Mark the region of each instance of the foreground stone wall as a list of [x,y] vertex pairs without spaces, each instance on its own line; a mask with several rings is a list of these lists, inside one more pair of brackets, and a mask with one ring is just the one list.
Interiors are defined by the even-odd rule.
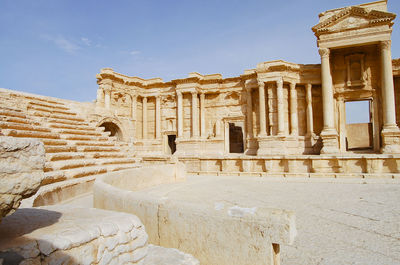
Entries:
[[0,219],[8,214],[12,213],[19,207],[21,200],[31,196],[36,193],[43,178],[43,170],[45,162],[45,152],[43,144],[39,140],[31,139],[21,139],[10,137],[0,136]]
[[[277,209],[269,209],[260,207],[256,209],[242,208],[235,205],[225,205],[220,208],[200,203],[190,203],[169,200],[168,198],[155,198],[148,194],[135,192],[162,183],[171,185],[178,180],[183,179],[174,177],[175,171],[174,166],[163,166],[159,167],[149,167],[144,171],[134,169],[102,175],[96,179],[94,186],[94,203],[97,208],[133,213],[138,216],[146,226],[150,242],[164,247],[172,247],[188,253],[199,259],[202,264],[218,265],[231,264],[279,264],[279,244],[292,244],[296,233],[294,216],[293,212]],[[155,183],[155,179],[162,180]],[[140,182],[135,181],[140,177]],[[149,183],[145,183],[148,178]]]

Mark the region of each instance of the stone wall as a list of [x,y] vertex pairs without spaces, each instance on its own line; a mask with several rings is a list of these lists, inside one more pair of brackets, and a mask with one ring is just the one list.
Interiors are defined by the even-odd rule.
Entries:
[[165,247],[172,247],[191,254],[200,260],[202,264],[213,264],[217,265],[232,264],[279,264],[279,251],[273,252],[279,248],[279,244],[292,244],[296,234],[294,214],[285,210],[264,208],[260,207],[255,210],[229,205],[217,209],[212,205],[170,200],[166,197],[156,199],[149,194],[134,192],[162,183],[172,185],[178,180],[182,180],[175,172],[174,166],[154,166],[145,168],[145,171],[138,169],[106,174],[97,178],[94,187],[94,199],[95,207],[131,213],[137,215],[143,222],[149,235],[149,242]]
[[43,170],[45,162],[45,152],[43,144],[39,140],[31,139],[25,139],[2,136],[0,136],[0,213],[0,218],[15,211],[19,207],[21,200],[29,197],[36,193],[40,186],[43,176]]

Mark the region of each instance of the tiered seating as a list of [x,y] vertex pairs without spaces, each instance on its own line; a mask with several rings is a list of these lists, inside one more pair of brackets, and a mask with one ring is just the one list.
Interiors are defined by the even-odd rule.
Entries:
[[44,142],[46,153],[45,178],[41,185],[45,185],[75,179],[138,166],[138,159],[134,158],[126,143],[117,142],[114,137],[109,137],[109,132],[105,132],[104,128],[96,126],[87,122],[61,101],[15,93],[9,94],[0,93],[0,130],[5,136],[39,138]]

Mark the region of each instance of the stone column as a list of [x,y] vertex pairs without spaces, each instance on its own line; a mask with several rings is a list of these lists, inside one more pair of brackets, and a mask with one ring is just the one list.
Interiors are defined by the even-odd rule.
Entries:
[[206,137],[205,122],[205,114],[206,116],[205,109],[205,93],[201,93],[200,96],[200,123],[201,133],[201,137],[204,138]]
[[146,139],[147,139],[147,108],[147,97],[143,97],[142,112],[143,116],[142,120],[143,124],[142,127],[143,137],[141,138]]
[[156,139],[160,139],[161,137],[161,106],[160,102],[161,96],[157,94],[156,99],[155,113],[156,119],[155,127],[156,135]]
[[277,80],[277,99],[278,119],[278,135],[282,136],[285,133],[284,128],[285,128],[284,123],[284,105],[283,86],[283,79],[281,78]]
[[380,42],[381,58],[381,88],[382,92],[383,112],[383,128],[381,133],[382,135],[382,153],[400,153],[400,143],[399,145],[400,132],[397,126],[396,121],[395,104],[394,87],[392,66],[391,49],[391,40]]
[[330,50],[326,48],[320,48],[319,51],[321,58],[321,69],[322,91],[323,113],[323,131],[321,132],[321,136],[323,144],[321,151],[321,153],[325,154],[330,153],[339,153],[338,142],[338,136],[337,132],[335,128],[334,117],[334,106],[333,87],[331,74],[330,67]]
[[199,122],[198,117],[199,119],[198,110],[198,101],[197,92],[193,92],[191,93],[192,95],[192,137],[195,138],[199,137]]
[[246,88],[246,99],[247,103],[246,108],[247,128],[247,140],[251,139],[254,137],[253,132],[253,118],[252,99],[252,89],[250,88]]
[[294,83],[290,83],[290,111],[291,131],[291,135],[298,135],[298,120],[297,101],[297,97],[296,84]]
[[266,115],[265,96],[265,86],[264,82],[260,82],[258,83],[259,87],[259,112],[260,120],[260,132],[259,136],[266,136]]
[[183,136],[183,97],[181,92],[179,91],[175,92],[177,93],[177,130],[178,138],[182,138]]
[[380,43],[381,55],[381,84],[382,90],[383,112],[383,129],[397,128],[396,122],[395,111],[394,83],[393,82],[392,60],[391,55],[391,41],[385,41]]
[[130,96],[132,97],[131,112],[131,116],[133,120],[136,120],[137,106],[137,95],[132,95],[134,96]]
[[268,121],[269,131],[269,135],[273,135],[274,119],[274,111],[273,100],[274,102],[273,92],[274,88],[275,88],[273,83],[269,83],[267,88],[268,100]]
[[346,134],[347,136],[346,127],[346,121],[345,104],[343,96],[339,96],[337,99],[338,104],[337,104],[339,116],[339,148],[341,152],[345,152],[346,150]]
[[334,103],[332,83],[332,79],[330,69],[330,61],[329,57],[330,53],[330,50],[322,47],[319,51],[321,58],[321,68],[322,90],[323,112],[323,130],[334,130]]
[[104,107],[104,92],[103,88],[99,87],[97,91],[97,95],[96,106],[99,107]]
[[111,106],[111,89],[107,88],[109,89],[104,89],[105,93],[105,105],[106,109],[110,110]]
[[312,98],[312,85],[310,84],[306,84],[306,102],[307,106],[306,109],[307,127],[307,136],[312,136],[314,132],[313,131],[313,117]]

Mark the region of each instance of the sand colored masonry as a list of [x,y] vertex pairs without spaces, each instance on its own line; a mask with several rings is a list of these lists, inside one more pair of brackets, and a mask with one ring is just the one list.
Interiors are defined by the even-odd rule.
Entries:
[[[0,190],[2,225],[0,234],[27,225],[18,221],[36,217],[37,225],[10,237],[21,237],[22,246],[7,240],[0,241],[0,264],[3,257],[22,258],[21,262],[59,261],[65,259],[81,264],[103,264],[127,262],[145,264],[146,256],[155,263],[165,250],[154,246],[148,247],[148,242],[178,249],[196,257],[177,251],[165,255],[185,259],[187,264],[198,264],[197,258],[204,264],[279,264],[280,244],[291,245],[295,236],[294,213],[284,209],[240,208],[228,191],[223,194],[232,205],[220,206],[190,199],[179,201],[147,195],[148,188],[168,187],[189,187],[177,183],[187,174],[217,176],[250,176],[326,178],[375,178],[397,181],[400,177],[400,60],[391,57],[391,35],[396,15],[388,11],[386,0],[330,10],[319,14],[319,23],[313,27],[321,64],[299,64],[280,60],[263,62],[235,77],[224,78],[219,74],[204,75],[194,72],[184,78],[166,81],[160,78],[144,79],[118,73],[110,68],[104,68],[96,75],[98,87],[95,102],[79,102],[19,92],[0,88],[0,177],[8,182]],[[368,107],[369,122],[349,125],[346,103],[364,101]],[[56,205],[94,192],[94,206],[103,209],[75,209]],[[70,230],[73,240],[65,244],[69,237],[53,238],[48,235]],[[104,218],[117,228],[110,234]],[[80,222],[88,223],[87,227],[72,230]],[[206,234],[214,236],[211,248]],[[30,241],[23,241],[26,234],[30,235]],[[146,254],[149,249],[160,254]],[[30,209],[17,209],[20,204]],[[249,249],[249,241],[256,249]],[[189,225],[197,228],[195,234]]]

